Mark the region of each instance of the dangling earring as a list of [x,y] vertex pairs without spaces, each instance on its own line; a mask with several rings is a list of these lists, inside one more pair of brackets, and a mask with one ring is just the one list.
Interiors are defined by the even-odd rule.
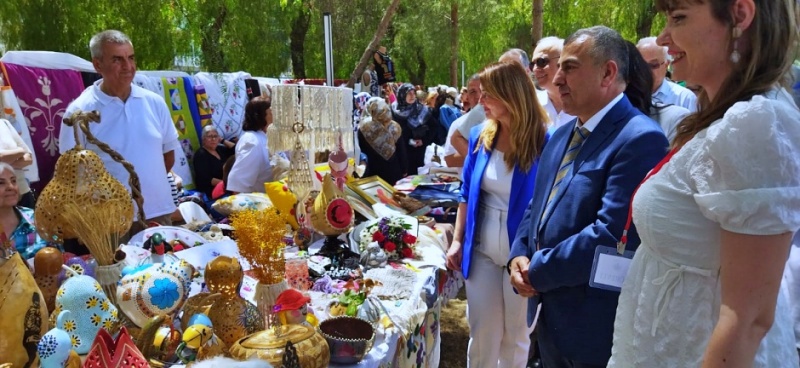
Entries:
[[734,63],[734,64],[738,64],[741,58],[741,56],[738,50],[738,41],[742,34],[742,30],[738,27],[734,27],[732,31],[733,45],[733,50],[730,56],[730,61]]

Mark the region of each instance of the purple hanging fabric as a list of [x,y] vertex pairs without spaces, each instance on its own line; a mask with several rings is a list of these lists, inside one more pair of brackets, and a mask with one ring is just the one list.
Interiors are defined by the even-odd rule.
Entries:
[[29,128],[34,151],[37,157],[40,180],[31,186],[36,190],[40,192],[53,176],[55,165],[59,156],[58,141],[63,115],[68,105],[81,94],[84,89],[83,81],[80,72],[72,70],[44,69],[4,63],[4,69],[9,84],[14,90],[26,122]]

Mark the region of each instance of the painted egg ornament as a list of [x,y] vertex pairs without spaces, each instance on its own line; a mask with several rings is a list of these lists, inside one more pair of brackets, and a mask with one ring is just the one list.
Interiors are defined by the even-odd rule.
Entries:
[[152,316],[165,315],[170,316],[179,311],[188,297],[190,286],[195,268],[185,261],[181,260],[178,262],[157,264],[150,267],[143,267],[130,274],[123,276],[117,289],[117,302],[124,313],[136,326],[143,327]]

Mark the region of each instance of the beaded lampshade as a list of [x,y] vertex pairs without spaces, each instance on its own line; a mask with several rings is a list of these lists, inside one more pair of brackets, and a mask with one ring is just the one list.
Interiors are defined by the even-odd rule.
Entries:
[[300,122],[304,125],[304,130],[300,137],[301,145],[313,153],[331,148],[335,145],[338,134],[343,134],[344,148],[348,151],[353,151],[353,125],[352,121],[353,99],[353,90],[348,88],[302,85],[277,85],[273,87],[272,106],[274,117],[274,122],[269,128],[269,137],[281,137],[269,140],[269,148],[271,152],[287,151],[295,148],[295,136],[293,128],[294,124]]

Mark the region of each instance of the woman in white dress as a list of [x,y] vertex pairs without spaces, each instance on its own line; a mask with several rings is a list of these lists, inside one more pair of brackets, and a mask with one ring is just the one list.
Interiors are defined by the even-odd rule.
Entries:
[[700,111],[687,117],[678,128],[672,158],[643,183],[633,199],[633,219],[642,241],[623,285],[616,316],[610,367],[799,367],[785,295],[778,292],[793,233],[800,228],[800,111],[779,83],[790,67],[793,54],[788,50],[797,36],[795,0],[656,0],[658,8],[667,14],[667,25],[657,40],[672,54],[674,77],[703,88],[699,97]]

